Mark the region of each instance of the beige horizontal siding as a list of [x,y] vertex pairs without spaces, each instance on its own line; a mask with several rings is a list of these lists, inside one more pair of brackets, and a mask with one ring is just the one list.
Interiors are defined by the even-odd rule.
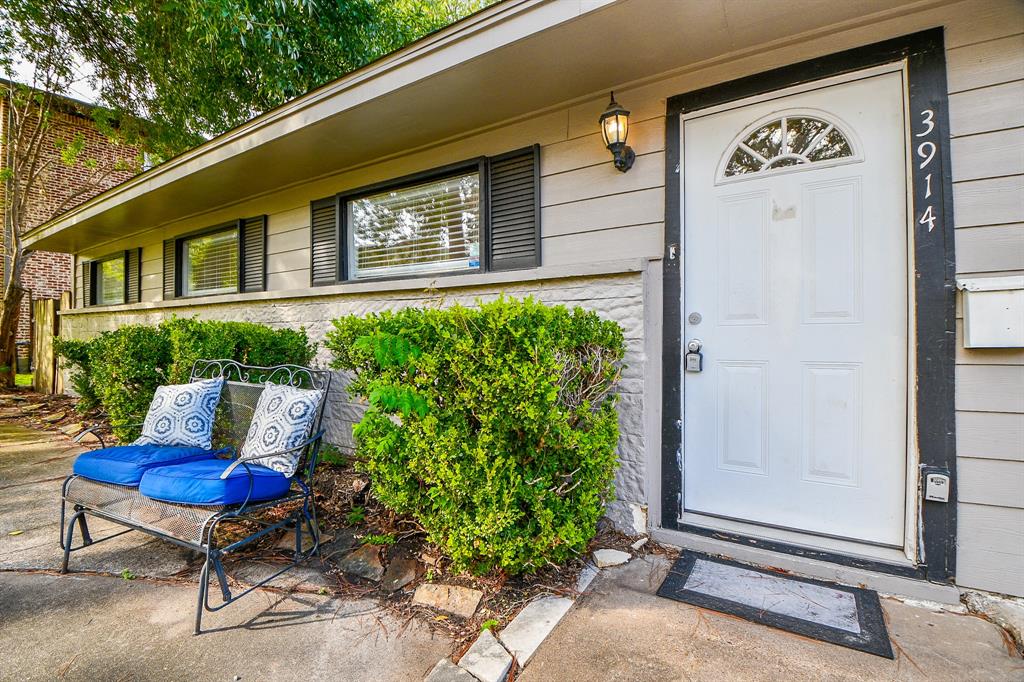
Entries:
[[962,585],[1015,595],[1024,594],[1024,509],[965,503],[958,506],[957,582]]
[[950,49],[947,54],[947,73],[948,89],[950,93],[956,93],[977,88],[1020,80],[1024,71],[1024,33]]
[[958,365],[956,372],[956,408],[960,410],[997,412],[1024,412],[1024,366],[996,365]]
[[[664,186],[664,151],[638,156],[632,169],[624,174],[616,170],[609,159],[607,163],[596,166],[589,166],[545,177],[542,185],[541,200],[542,206],[551,206],[616,195],[623,195],[641,190]],[[629,197],[623,197],[621,201],[629,201]]]
[[958,458],[958,498],[960,502],[1019,508],[1024,508],[1024,462],[1016,461],[962,457]]
[[593,232],[570,234],[553,237],[545,237],[542,242],[543,256],[546,263],[572,264],[590,262],[594,260],[594,253],[616,253],[618,258],[633,258],[659,255],[663,241],[663,223],[621,227]]
[[542,208],[542,229],[545,237],[588,232],[620,227],[632,224],[649,224],[663,221],[665,192],[663,186],[639,191],[626,195],[617,194]]
[[958,271],[976,273],[1024,270],[1024,223],[1013,223],[1008,225],[970,227],[956,230],[955,237],[956,258]]
[[954,194],[954,211],[956,227],[965,227],[1024,222],[1024,176],[1020,175],[966,181],[955,181],[953,190]]
[[1024,97],[1024,81],[1016,81],[977,90],[971,90],[951,95],[949,99],[951,133],[954,137],[1020,127],[1024,126],[1024,107],[1019,106]]
[[1024,413],[978,412],[962,411],[958,414],[957,425],[957,449],[959,457],[996,459],[1024,462]]
[[1018,175],[1024,173],[1024,128],[1009,129],[954,138],[951,144],[951,156],[953,176],[958,181],[973,180],[1010,175]]

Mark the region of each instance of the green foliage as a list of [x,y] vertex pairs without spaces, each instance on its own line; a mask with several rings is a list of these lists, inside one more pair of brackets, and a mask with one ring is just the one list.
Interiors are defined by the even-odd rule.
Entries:
[[267,366],[288,363],[307,366],[315,354],[315,345],[309,341],[304,329],[276,329],[263,325],[245,322],[200,321],[193,318],[176,318],[161,324],[168,332],[173,362],[170,372],[170,383],[181,383],[188,380],[193,364],[197,359],[230,358],[249,365]]
[[365,508],[361,507],[355,506],[346,514],[346,521],[349,526],[359,525],[365,521]]
[[131,581],[136,579],[137,575],[132,572],[131,570],[126,568],[127,569],[123,569],[119,576],[126,581]]
[[414,309],[336,320],[325,344],[334,353],[334,366],[356,373],[347,390],[369,401],[369,408],[354,431],[362,460],[356,466],[371,475],[374,495],[395,512],[412,515],[458,567],[484,571],[497,567],[511,573],[534,570],[548,562],[562,562],[586,548],[613,488],[618,428],[613,390],[625,348],[620,326],[579,308],[549,307],[534,301],[503,298],[476,308]]
[[498,620],[494,619],[489,619],[484,621],[481,625],[480,630],[481,632],[495,628],[500,624]]
[[99,406],[99,398],[93,384],[90,370],[89,353],[90,343],[86,341],[54,337],[54,352],[61,360],[61,367],[70,370],[70,381],[72,389],[81,397],[75,408],[82,413]]
[[369,545],[382,546],[393,545],[396,541],[394,534],[367,534],[362,539],[363,544]]
[[107,414],[114,434],[122,443],[136,438],[156,388],[167,383],[167,369],[172,363],[167,331],[163,326],[125,325],[114,331],[104,332],[89,342],[89,370],[96,395]]
[[56,340],[55,351],[62,359],[62,366],[70,369],[74,388],[84,399],[97,401],[106,411],[115,435],[123,442],[136,438],[157,386],[165,384],[187,382],[195,359],[227,358],[252,365],[270,366],[281,364],[309,365],[315,353],[315,344],[310,343],[304,330],[274,329],[253,323],[212,321],[174,318],[163,322],[157,326],[128,325],[103,333],[90,341]]
[[[102,103],[113,108],[122,128],[146,117],[151,123],[142,141],[159,156],[167,158],[393,51],[476,10],[494,0],[280,0],[272,2],[251,2],[247,0],[199,0],[155,3],[148,0],[38,3],[46,7],[45,20],[65,37],[71,47],[95,68]],[[7,0],[32,5],[32,0]]]
[[344,452],[334,444],[328,443],[322,443],[319,452],[319,463],[332,466],[343,467],[348,466],[348,458]]

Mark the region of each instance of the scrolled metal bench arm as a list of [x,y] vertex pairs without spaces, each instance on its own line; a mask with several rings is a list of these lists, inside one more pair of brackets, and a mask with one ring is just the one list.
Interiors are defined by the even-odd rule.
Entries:
[[[296,452],[300,452],[304,449],[322,438],[325,433],[324,429],[320,431],[300,444],[292,448],[286,450],[250,456],[248,457],[235,459],[229,467],[220,475],[220,479],[227,479],[233,470],[244,463],[260,460],[271,457],[280,456]],[[251,471],[249,475],[251,478]]]

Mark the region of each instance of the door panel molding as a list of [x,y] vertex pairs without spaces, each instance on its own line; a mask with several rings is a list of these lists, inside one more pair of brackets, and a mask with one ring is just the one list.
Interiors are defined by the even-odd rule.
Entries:
[[[807,557],[940,582],[952,582],[955,576],[956,518],[956,486],[954,388],[955,310],[953,215],[948,106],[943,28],[937,28],[776,69],[670,98],[666,111],[666,226],[663,274],[663,375],[661,519],[662,527],[720,537]],[[904,567],[833,552],[716,531],[680,522],[682,483],[682,325],[681,292],[682,197],[680,192],[681,150],[681,119],[683,115],[895,62],[906,64],[910,126],[907,154],[913,159],[909,181],[912,198],[914,287],[911,305],[916,391],[912,398],[916,417],[914,438],[921,456],[919,477],[938,469],[952,478],[949,503],[918,502],[921,542],[916,568]]]

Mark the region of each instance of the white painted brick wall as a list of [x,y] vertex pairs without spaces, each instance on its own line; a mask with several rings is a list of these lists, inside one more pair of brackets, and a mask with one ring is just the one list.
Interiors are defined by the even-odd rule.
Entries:
[[[251,321],[279,328],[305,327],[311,339],[320,343],[331,326],[331,320],[349,314],[359,315],[412,306],[473,305],[476,300],[491,300],[502,294],[518,297],[532,296],[545,303],[584,307],[620,324],[624,328],[626,343],[625,366],[619,388],[620,437],[619,450],[621,465],[616,477],[616,501],[609,506],[608,515],[619,527],[629,532],[642,532],[647,529],[635,529],[631,504],[645,504],[644,424],[643,365],[644,329],[642,276],[638,273],[608,276],[582,277],[503,285],[499,287],[474,287],[431,292],[426,290],[323,296],[273,301],[196,305],[188,308],[128,310],[117,312],[76,313],[62,317],[63,336],[70,338],[91,338],[100,332],[128,324],[155,324],[167,317],[193,315],[202,319]],[[347,449],[352,448],[352,427],[361,417],[363,407],[350,401],[344,390],[346,377],[336,373],[325,414],[328,441]],[[321,347],[313,364],[324,368],[330,361],[330,354]]]

